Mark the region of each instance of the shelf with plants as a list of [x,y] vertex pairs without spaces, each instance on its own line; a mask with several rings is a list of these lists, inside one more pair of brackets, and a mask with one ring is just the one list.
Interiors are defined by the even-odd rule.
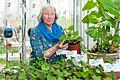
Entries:
[[7,63],[7,65],[0,73],[0,79],[17,80],[15,79],[22,80],[34,80],[32,79],[37,80],[112,80],[112,75],[108,73],[106,73],[104,72],[102,67],[101,66],[95,67],[91,67],[88,63],[80,62],[79,65],[74,65],[72,62],[72,60],[63,61],[59,61],[52,63],[54,62],[47,62],[44,60],[39,59],[41,58],[35,58],[35,60],[36,60],[34,64],[31,65],[33,66],[27,65],[27,64],[23,62],[19,63],[18,61],[14,61]]

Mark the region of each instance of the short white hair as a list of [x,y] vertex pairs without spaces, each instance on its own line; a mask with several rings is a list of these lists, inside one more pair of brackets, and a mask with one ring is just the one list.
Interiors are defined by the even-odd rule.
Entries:
[[42,8],[40,11],[40,13],[39,13],[37,18],[40,23],[42,20],[43,13],[45,9],[50,7],[51,8],[55,11],[55,22],[58,18],[55,7],[50,5],[47,5],[43,7]]

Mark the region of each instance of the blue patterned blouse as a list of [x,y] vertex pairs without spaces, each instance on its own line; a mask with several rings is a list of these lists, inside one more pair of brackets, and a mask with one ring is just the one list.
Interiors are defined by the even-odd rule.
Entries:
[[[47,29],[49,28],[43,23],[45,22],[39,22],[38,26],[37,26],[31,30],[30,37],[30,42],[32,49],[31,57],[39,56],[39,57],[43,59],[44,57],[44,56],[43,52],[47,50],[59,42],[59,37],[64,34],[63,30],[61,26],[54,22],[52,25],[52,30]],[[53,54],[50,58],[52,61],[55,60],[56,60],[56,58]]]

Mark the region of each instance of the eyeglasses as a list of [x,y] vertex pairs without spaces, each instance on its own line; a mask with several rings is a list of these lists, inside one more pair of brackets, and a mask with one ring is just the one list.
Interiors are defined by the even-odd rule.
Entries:
[[55,16],[55,14],[53,13],[43,13],[44,16]]

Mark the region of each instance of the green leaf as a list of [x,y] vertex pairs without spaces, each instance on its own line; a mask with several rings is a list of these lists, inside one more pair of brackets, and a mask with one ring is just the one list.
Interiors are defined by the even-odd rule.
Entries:
[[72,73],[70,73],[66,70],[64,70],[63,73],[64,76],[67,76],[71,74]]
[[120,5],[120,0],[112,0],[112,1],[116,7],[116,8],[120,13],[120,7],[119,3]]
[[93,38],[96,38],[101,36],[100,32],[99,32],[97,27],[90,27],[89,29],[85,30],[86,33]]
[[88,23],[86,24],[91,23],[97,23],[98,22],[98,18],[99,16],[97,12],[95,11],[91,11],[91,13],[90,13],[84,17],[82,21],[84,23]]
[[90,70],[87,68],[83,68],[83,72],[86,72]]
[[34,78],[37,77],[32,73],[30,71],[29,75]]
[[1,53],[6,52],[6,49],[5,48],[0,46],[0,54],[3,54]]
[[56,80],[63,80],[63,78],[62,77],[58,77],[58,79]]
[[93,80],[101,80],[101,77],[99,76],[94,75],[92,76]]
[[59,38],[60,42],[64,40],[66,36],[64,35],[63,35]]
[[45,77],[47,77],[47,80],[57,80],[56,77],[54,77],[49,75]]
[[52,67],[56,69],[59,69],[60,67],[61,66],[56,64],[55,66],[53,63]]
[[70,78],[70,80],[81,80],[75,76],[71,77],[73,78]]
[[81,74],[83,78],[87,78],[89,75],[89,73],[87,72],[81,72]]
[[73,31],[74,30],[74,26],[70,26],[70,28],[69,26],[67,30]]
[[120,36],[119,35],[115,35],[117,36],[114,36],[113,40],[117,41],[120,45]]
[[81,77],[81,72],[73,72],[77,77]]
[[111,12],[109,13],[116,15],[114,16],[119,17],[120,14],[119,14],[118,10],[115,9],[115,6],[111,0],[96,0],[100,2],[106,11]]
[[41,69],[44,70],[49,70],[49,66],[48,66],[44,64],[42,66],[41,64]]
[[54,74],[55,74],[60,77],[63,77],[64,76],[62,72],[58,69],[57,69]]
[[90,23],[89,19],[89,15],[86,15],[82,20],[83,23],[88,23],[86,24]]
[[102,72],[98,69],[96,69],[97,74],[98,73],[100,73]]
[[20,71],[18,78],[20,80],[27,80],[27,78],[25,77],[27,77],[25,73],[21,72]]
[[95,7],[97,5],[92,1],[88,1],[82,9],[84,11],[85,10],[89,10]]
[[105,20],[107,21],[103,21],[99,24],[102,26],[112,26],[112,24],[110,22],[110,21]]

